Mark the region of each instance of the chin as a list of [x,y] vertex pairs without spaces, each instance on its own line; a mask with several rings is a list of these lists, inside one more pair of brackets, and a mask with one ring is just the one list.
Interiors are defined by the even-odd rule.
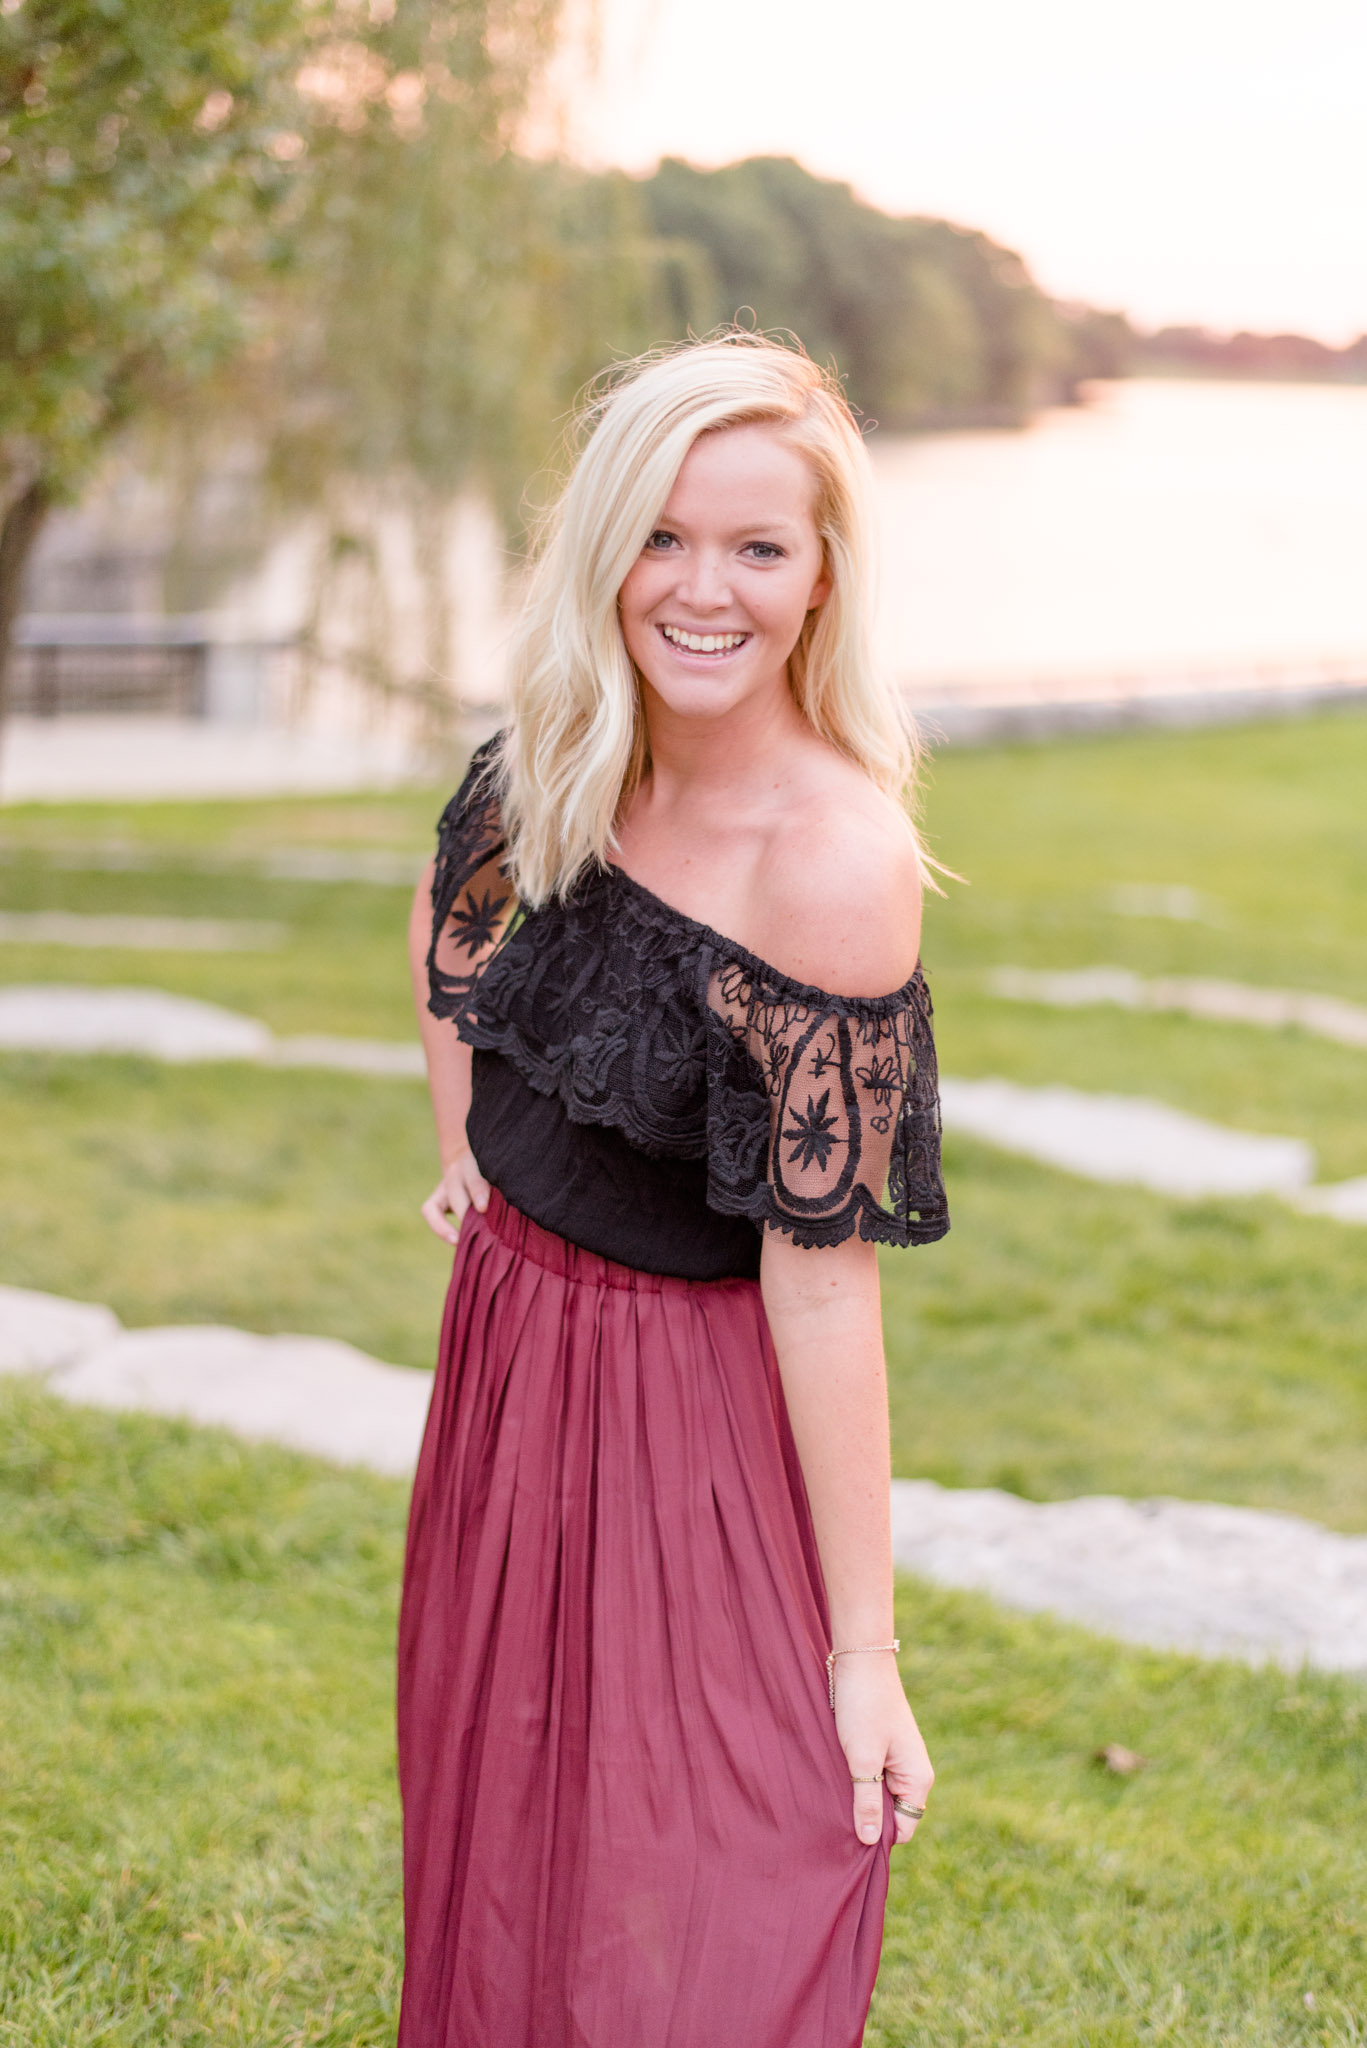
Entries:
[[664,684],[647,675],[646,682],[659,703],[676,717],[703,719],[721,716],[744,702],[748,693],[740,683],[702,677],[671,678]]

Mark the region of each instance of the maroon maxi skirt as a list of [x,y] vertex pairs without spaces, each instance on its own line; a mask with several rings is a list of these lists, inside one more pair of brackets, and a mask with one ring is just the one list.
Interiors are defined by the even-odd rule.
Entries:
[[810,1518],[757,1283],[698,1283],[645,1274],[578,1249],[521,1216],[493,1193],[486,1216],[467,1215],[455,1260],[434,1394],[414,1487],[400,1628],[398,1717],[407,1949],[399,2048],[858,2048],[877,1970],[894,1824],[889,1800],[880,1844],[862,1846],[852,1830],[850,1780],[826,1696],[827,1611]]

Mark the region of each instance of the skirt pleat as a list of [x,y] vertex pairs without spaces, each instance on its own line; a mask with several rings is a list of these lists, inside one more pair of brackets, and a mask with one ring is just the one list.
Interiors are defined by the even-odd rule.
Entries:
[[889,1801],[881,1842],[863,1846],[851,1829],[849,1775],[826,1699],[827,1610],[807,1503],[757,1282],[690,1282],[637,1272],[576,1248],[519,1215],[496,1195],[463,1225],[443,1327],[438,1373],[414,1487],[400,1626],[398,1712],[407,1952],[399,2048],[858,2048],[877,1967],[893,1828]]

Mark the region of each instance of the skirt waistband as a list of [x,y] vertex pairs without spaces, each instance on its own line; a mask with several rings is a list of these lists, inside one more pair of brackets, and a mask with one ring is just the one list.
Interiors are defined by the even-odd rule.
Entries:
[[463,1230],[473,1221],[518,1254],[562,1278],[594,1287],[653,1293],[705,1290],[728,1287],[757,1288],[757,1281],[745,1279],[693,1280],[637,1269],[583,1248],[538,1224],[513,1206],[493,1187],[484,1213],[468,1211]]

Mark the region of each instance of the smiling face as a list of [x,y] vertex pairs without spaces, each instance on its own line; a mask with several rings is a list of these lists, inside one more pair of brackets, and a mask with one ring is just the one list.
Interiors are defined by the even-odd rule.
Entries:
[[806,459],[772,426],[753,424],[713,430],[699,437],[683,462],[660,519],[618,594],[624,642],[650,696],[678,717],[715,718],[750,698],[787,689],[787,665],[809,611],[824,602],[831,588],[813,515],[814,479]]

